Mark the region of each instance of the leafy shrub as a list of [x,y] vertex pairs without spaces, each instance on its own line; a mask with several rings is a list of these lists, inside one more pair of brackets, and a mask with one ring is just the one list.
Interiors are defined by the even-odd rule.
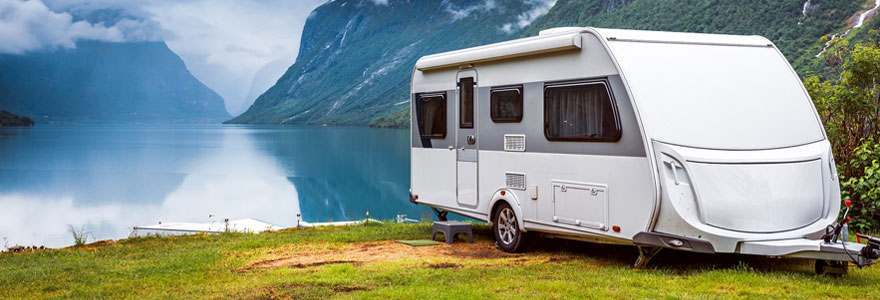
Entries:
[[850,224],[857,232],[876,232],[880,225],[880,143],[872,139],[867,139],[853,151],[852,158],[848,163],[848,168],[855,171],[853,175],[848,177],[841,176],[841,192],[844,200],[851,200],[853,204],[850,214],[853,218]]
[[[839,162],[837,166],[840,177],[841,191],[843,199],[853,200],[853,205],[851,226],[862,232],[880,232],[880,201],[878,187],[880,183],[880,168],[877,163],[880,158],[880,117],[880,62],[880,44],[872,38],[869,42],[850,48],[846,40],[835,40],[836,48],[826,55],[827,64],[837,73],[837,78],[824,81],[813,75],[809,75],[804,78],[804,83],[815,104],[829,138],[835,159]],[[876,36],[876,32],[872,31],[872,35]]]

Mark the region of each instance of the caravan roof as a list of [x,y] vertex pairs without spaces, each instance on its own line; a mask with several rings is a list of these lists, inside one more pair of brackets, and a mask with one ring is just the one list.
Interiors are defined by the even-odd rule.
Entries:
[[[803,145],[824,139],[824,133],[817,115],[797,75],[776,47],[764,37],[731,35],[665,32],[577,27],[546,30],[538,36],[432,55],[421,58],[416,64],[417,71],[429,72],[433,70],[561,51],[608,51],[628,88],[647,135],[652,139],[672,144],[699,148],[743,150],[771,149]],[[582,49],[581,34],[594,34],[601,40],[606,49]]]

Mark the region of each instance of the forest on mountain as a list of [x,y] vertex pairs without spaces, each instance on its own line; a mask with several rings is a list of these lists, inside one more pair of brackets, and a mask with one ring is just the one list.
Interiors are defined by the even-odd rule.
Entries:
[[802,76],[813,74],[823,79],[833,78],[834,73],[820,53],[831,36],[841,36],[854,43],[868,41],[867,31],[880,25],[869,13],[865,23],[857,28],[860,15],[873,7],[874,1],[818,0],[742,1],[699,0],[560,0],[550,7],[550,1],[507,0],[503,1],[460,1],[456,0],[390,1],[385,6],[366,0],[354,1],[332,1],[316,9],[305,26],[298,60],[272,88],[258,98],[250,110],[228,122],[235,123],[370,125],[378,127],[408,127],[409,100],[409,80],[414,62],[421,56],[523,37],[533,36],[543,29],[566,26],[587,26],[612,28],[751,35],[762,35],[774,42]]

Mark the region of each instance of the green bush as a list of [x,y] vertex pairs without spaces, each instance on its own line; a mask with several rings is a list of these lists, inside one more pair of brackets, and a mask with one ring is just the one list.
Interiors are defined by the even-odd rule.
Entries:
[[[850,47],[846,40],[832,40],[836,48],[826,55],[826,62],[837,74],[836,78],[824,81],[813,75],[809,75],[804,78],[804,83],[815,104],[831,143],[834,156],[838,162],[837,168],[840,176],[841,191],[843,200],[853,200],[852,218],[851,225],[855,230],[863,232],[880,232],[880,190],[880,167],[878,163],[880,156],[880,105],[880,44],[872,38],[868,42]],[[870,35],[877,37],[876,31],[872,31]]]
[[849,225],[858,232],[876,232],[880,225],[880,144],[872,139],[866,139],[853,152],[847,167],[852,170],[858,171],[853,175],[848,177],[840,176],[841,192],[844,200],[851,200],[853,204],[850,214],[853,218]]

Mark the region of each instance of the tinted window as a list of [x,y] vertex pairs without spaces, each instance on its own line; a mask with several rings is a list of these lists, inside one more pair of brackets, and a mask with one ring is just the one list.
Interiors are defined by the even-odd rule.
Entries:
[[473,107],[474,99],[474,81],[472,77],[461,78],[459,82],[460,94],[460,128],[473,128],[474,111]]
[[492,89],[490,99],[490,110],[491,118],[495,123],[508,122],[521,122],[523,115],[523,101],[522,86],[517,86],[513,87],[508,87]]
[[609,91],[605,82],[582,83],[551,85],[545,86],[544,99],[544,127],[545,135],[548,140],[573,141],[615,141],[619,140],[621,133],[615,106]]
[[445,138],[446,134],[446,93],[438,94],[424,94],[419,96],[419,112],[419,129],[421,137],[438,138]]

